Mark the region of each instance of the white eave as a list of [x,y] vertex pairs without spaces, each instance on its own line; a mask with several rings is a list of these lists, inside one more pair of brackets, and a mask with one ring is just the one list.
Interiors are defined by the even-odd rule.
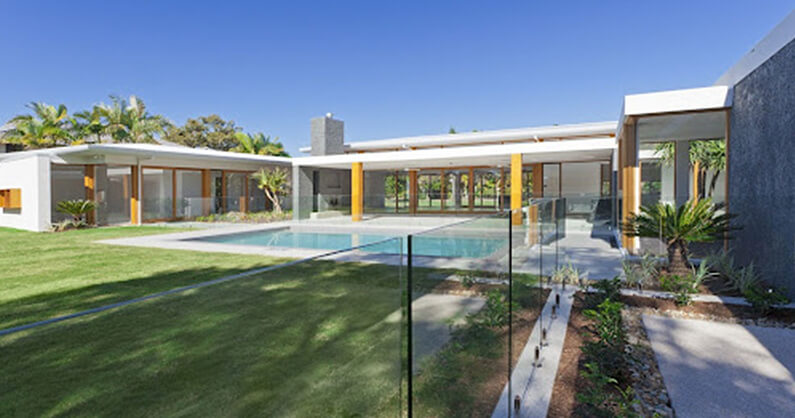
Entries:
[[523,163],[534,163],[568,161],[608,161],[616,148],[616,140],[610,136],[600,138],[576,139],[561,141],[530,142],[494,145],[469,146],[401,151],[374,152],[357,154],[344,154],[293,158],[294,166],[306,166],[345,169],[350,169],[353,162],[362,162],[364,170],[393,170],[417,168],[431,168],[466,166],[486,166],[490,167],[509,166],[511,154],[523,154]]
[[[498,144],[505,142],[539,139],[549,140],[588,137],[610,136],[615,132],[616,121],[600,122],[544,126],[523,128],[460,133],[405,137],[347,143],[344,148],[345,152],[376,151],[417,148],[452,147],[476,144]],[[301,147],[300,152],[310,152],[312,147]]]
[[26,158],[35,155],[46,155],[55,163],[67,163],[70,159],[75,158],[109,155],[138,157],[144,159],[150,159],[156,157],[197,161],[221,161],[229,163],[257,163],[287,165],[291,165],[291,159],[286,157],[266,156],[221,151],[206,149],[197,149],[185,147],[148,144],[86,144],[82,145],[0,154],[0,162]]

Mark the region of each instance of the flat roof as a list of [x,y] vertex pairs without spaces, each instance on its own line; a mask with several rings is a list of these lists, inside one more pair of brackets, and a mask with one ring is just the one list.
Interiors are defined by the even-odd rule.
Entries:
[[327,168],[350,169],[353,162],[362,162],[364,170],[398,170],[414,168],[435,168],[465,166],[487,166],[491,167],[510,166],[511,154],[522,154],[524,164],[566,161],[608,161],[617,147],[615,137],[602,137],[600,138],[576,139],[561,141],[527,142],[519,143],[425,149],[401,151],[390,151],[355,154],[342,154],[323,156],[297,157],[292,160],[294,165]]
[[[513,129],[492,130],[451,134],[442,134],[393,138],[345,143],[344,148],[345,152],[377,151],[448,146],[461,146],[477,144],[498,144],[504,142],[539,139],[561,139],[587,137],[612,136],[615,132],[616,121],[597,122],[530,127]],[[301,147],[300,152],[311,152],[311,147]]]
[[198,149],[186,147],[151,144],[85,144],[79,145],[0,154],[0,162],[21,159],[36,155],[42,155],[47,156],[54,160],[60,160],[71,157],[81,157],[95,155],[120,155],[138,157],[159,157],[210,160],[219,160],[231,162],[264,163],[291,165],[291,159],[287,157],[267,156],[221,151],[209,149]]

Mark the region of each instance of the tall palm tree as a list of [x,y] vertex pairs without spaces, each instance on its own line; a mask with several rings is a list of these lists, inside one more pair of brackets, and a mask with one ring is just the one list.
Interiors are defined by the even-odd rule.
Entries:
[[127,101],[117,96],[110,96],[112,102],[110,105],[100,104],[95,109],[104,121],[106,134],[110,135],[114,142],[145,143],[156,143],[160,135],[164,133],[166,128],[173,124],[161,115],[151,115],[146,109],[145,102],[132,94]]
[[98,106],[94,106],[91,110],[87,110],[80,112],[74,113],[75,123],[75,130],[79,136],[80,140],[79,141],[84,143],[87,142],[98,143],[102,142],[102,136],[107,129],[107,125],[103,118]]
[[234,135],[238,142],[238,145],[230,150],[235,152],[262,155],[281,156],[289,156],[289,154],[285,151],[283,146],[278,140],[278,138],[271,140],[270,136],[267,136],[261,133],[249,134],[238,132]]
[[56,107],[42,102],[32,102],[26,106],[32,110],[33,114],[15,116],[9,122],[12,128],[2,133],[2,139],[12,143],[22,144],[28,149],[46,148],[67,145],[71,144],[74,140],[72,129],[74,122],[69,116],[66,106],[61,104]]

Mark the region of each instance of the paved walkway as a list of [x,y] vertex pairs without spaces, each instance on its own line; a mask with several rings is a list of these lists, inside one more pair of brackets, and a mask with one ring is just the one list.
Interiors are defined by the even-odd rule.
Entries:
[[677,415],[681,417],[795,417],[795,330],[768,328],[698,320],[678,319],[644,315],[643,320]]

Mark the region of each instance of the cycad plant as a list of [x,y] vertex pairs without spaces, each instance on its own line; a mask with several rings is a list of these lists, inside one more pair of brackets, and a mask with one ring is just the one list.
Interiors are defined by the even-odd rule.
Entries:
[[66,200],[58,202],[57,207],[58,211],[72,216],[72,221],[75,226],[82,225],[85,223],[85,215],[95,210],[96,206],[94,201],[78,199],[76,200]]
[[251,175],[251,178],[257,182],[257,187],[263,191],[267,199],[272,202],[274,209],[277,213],[282,211],[278,196],[286,191],[288,180],[287,171],[277,167],[270,169],[263,169]]
[[688,245],[692,242],[712,242],[723,238],[731,230],[730,223],[731,215],[722,211],[709,199],[694,201],[689,201],[677,208],[673,204],[660,202],[655,205],[641,207],[640,213],[632,213],[623,226],[625,236],[633,237],[646,237],[659,238],[666,244],[669,264],[669,273],[685,276],[690,273],[688,255]]

